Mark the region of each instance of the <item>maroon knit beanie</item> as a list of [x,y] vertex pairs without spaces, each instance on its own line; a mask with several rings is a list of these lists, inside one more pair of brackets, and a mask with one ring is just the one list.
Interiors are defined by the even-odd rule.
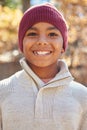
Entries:
[[64,18],[60,12],[51,4],[47,3],[48,4],[37,5],[30,8],[25,12],[21,20],[19,27],[18,37],[20,50],[23,52],[23,39],[27,30],[30,28],[35,24],[39,22],[45,22],[49,23],[53,25],[61,32],[63,39],[63,46],[64,50],[66,49],[68,40],[68,31],[66,22]]

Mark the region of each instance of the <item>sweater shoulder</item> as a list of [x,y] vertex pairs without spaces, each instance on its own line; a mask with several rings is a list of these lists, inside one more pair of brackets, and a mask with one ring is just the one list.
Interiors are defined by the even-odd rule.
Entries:
[[18,80],[20,82],[22,80],[22,76],[24,72],[22,70],[17,72],[16,73],[9,77],[0,81],[0,106],[1,108],[1,104],[7,99],[8,99],[8,98],[11,94],[15,93],[16,89],[17,91],[18,85]]
[[0,90],[7,87],[11,87],[13,84],[14,86],[15,80],[17,80],[17,77],[20,77],[21,73],[21,71],[19,71],[9,77],[0,81]]
[[87,94],[87,87],[83,85],[82,84],[75,81],[72,81],[70,84],[71,89],[72,87],[72,91],[80,93]]
[[70,83],[70,88],[72,92],[72,96],[86,109],[87,112],[87,87],[77,82],[73,81]]
[[20,71],[18,72],[17,72],[11,76],[7,78],[0,81],[0,99],[3,99],[13,92],[15,87],[16,87],[18,82],[16,81],[18,80],[17,77],[18,76],[19,78],[22,72]]

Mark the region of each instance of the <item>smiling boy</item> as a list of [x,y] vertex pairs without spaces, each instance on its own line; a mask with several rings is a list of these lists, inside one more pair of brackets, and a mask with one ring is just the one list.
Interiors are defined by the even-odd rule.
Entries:
[[20,23],[19,28],[18,36],[19,40],[19,47],[25,58],[21,59],[20,63],[23,69],[10,77],[1,81],[0,82],[0,130],[86,130],[87,128],[87,88],[79,83],[75,82],[72,76],[69,71],[66,63],[62,60],[60,60],[61,56],[65,51],[67,47],[68,43],[68,32],[67,25],[64,18],[60,12],[52,5],[50,3],[44,4],[31,7],[25,12]]
[[39,77],[46,82],[47,82],[53,78],[57,74],[59,70],[58,67],[57,62],[61,55],[64,51],[63,46],[63,39],[60,31],[52,25],[48,23],[42,22],[40,22],[36,24],[26,32],[23,42],[23,51],[24,55],[26,58],[27,62],[31,68],[38,76]]

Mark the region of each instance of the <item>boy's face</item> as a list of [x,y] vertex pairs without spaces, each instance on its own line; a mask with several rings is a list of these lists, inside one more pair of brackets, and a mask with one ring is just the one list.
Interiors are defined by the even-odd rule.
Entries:
[[51,24],[43,22],[39,22],[41,23],[38,23],[34,25],[27,31],[23,40],[23,51],[24,55],[28,62],[30,64],[37,67],[48,67],[52,65],[53,64],[57,64],[57,61],[60,57],[62,52],[64,52],[63,47],[63,39],[61,34],[59,30],[57,29]]

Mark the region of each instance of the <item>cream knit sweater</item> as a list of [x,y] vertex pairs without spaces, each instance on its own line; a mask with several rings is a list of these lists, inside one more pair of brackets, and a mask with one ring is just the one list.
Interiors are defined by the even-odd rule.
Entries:
[[74,82],[72,77],[68,70],[67,66],[66,66],[65,62],[61,61],[60,60],[58,64],[59,64],[61,68],[60,72],[56,75],[54,79],[53,79],[49,82],[45,84],[28,66],[25,61],[26,60],[21,60],[21,64],[24,69],[24,70],[18,72],[9,78],[1,81],[0,84],[0,130],[87,130],[87,88],[78,83]]

